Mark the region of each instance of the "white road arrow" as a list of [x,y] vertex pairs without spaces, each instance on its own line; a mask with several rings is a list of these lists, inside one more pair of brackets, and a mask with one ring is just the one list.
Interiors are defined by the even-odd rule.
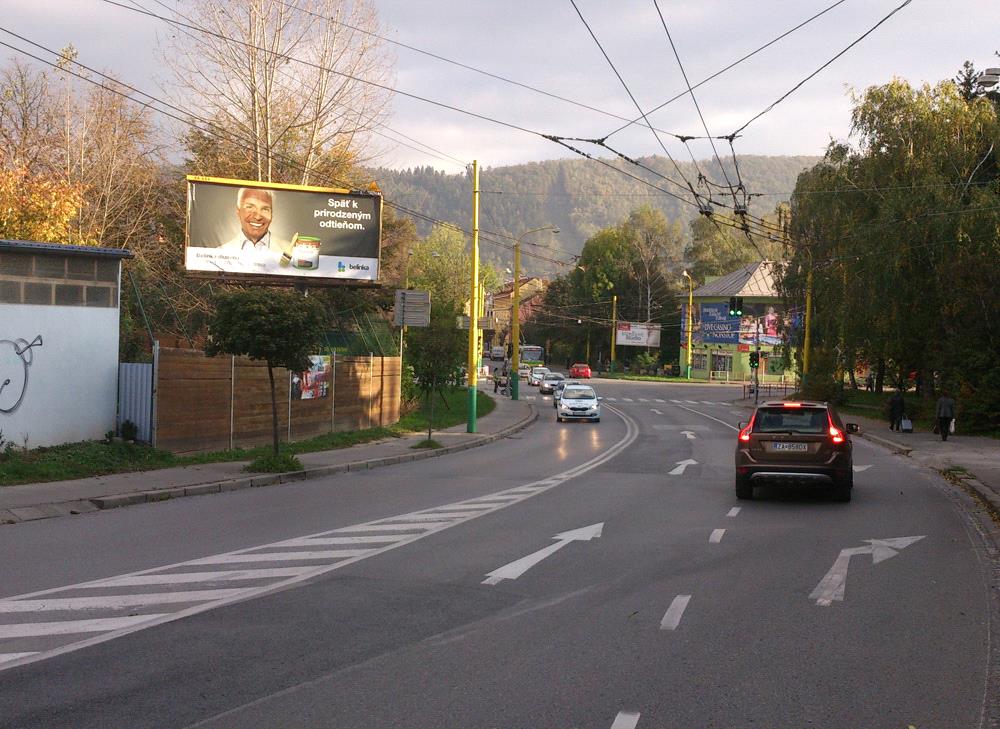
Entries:
[[856,472],[863,472],[871,468],[871,465],[854,465],[853,467],[853,471]]
[[687,466],[694,465],[698,463],[696,460],[690,459],[685,460],[676,462],[678,466],[669,471],[669,475],[682,475]]
[[554,535],[555,543],[522,558],[501,567],[487,574],[487,578],[481,584],[494,585],[506,579],[516,579],[538,563],[550,556],[573,541],[588,541],[595,538],[599,538],[602,534],[604,522]]
[[690,440],[696,439],[695,433],[691,431],[681,431],[681,434],[684,435]]
[[904,548],[924,538],[924,535],[898,538],[865,540],[869,546],[845,549],[841,551],[831,568],[810,595],[808,599],[815,600],[818,606],[830,606],[833,601],[843,601],[845,592],[847,573],[851,557],[856,555],[871,554],[874,565],[895,556]]

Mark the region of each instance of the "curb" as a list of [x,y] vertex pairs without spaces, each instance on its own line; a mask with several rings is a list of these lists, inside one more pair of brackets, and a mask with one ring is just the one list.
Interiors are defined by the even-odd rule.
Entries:
[[199,484],[95,497],[90,499],[44,504],[0,510],[0,525],[66,516],[185,497],[278,485],[334,475],[438,457],[495,442],[523,430],[538,419],[538,411],[529,403],[527,416],[515,424],[495,433],[478,437],[465,442],[439,449],[311,468],[299,471],[276,474],[262,474]]
[[862,430],[858,435],[864,439],[887,448],[900,455],[909,456],[913,449],[882,437],[873,435]]

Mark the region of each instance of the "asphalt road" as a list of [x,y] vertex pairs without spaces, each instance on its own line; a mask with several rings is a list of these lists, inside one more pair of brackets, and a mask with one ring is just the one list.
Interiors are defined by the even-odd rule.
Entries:
[[737,501],[733,492],[734,425],[747,414],[726,403],[740,394],[728,387],[596,382],[607,406],[601,424],[556,423],[550,401],[537,399],[539,422],[510,440],[438,459],[291,485],[192,498],[6,527],[0,531],[0,593],[20,598],[0,600],[0,727],[52,729],[454,727],[541,728],[720,727],[989,727],[1000,719],[995,637],[997,555],[960,493],[909,461],[855,438],[855,493],[849,505],[795,490],[761,488],[753,502]]

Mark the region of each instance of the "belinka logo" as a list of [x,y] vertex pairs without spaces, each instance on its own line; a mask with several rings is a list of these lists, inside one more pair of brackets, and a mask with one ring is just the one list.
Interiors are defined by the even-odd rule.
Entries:
[[337,268],[338,273],[342,273],[346,271],[346,267],[343,261],[338,261]]

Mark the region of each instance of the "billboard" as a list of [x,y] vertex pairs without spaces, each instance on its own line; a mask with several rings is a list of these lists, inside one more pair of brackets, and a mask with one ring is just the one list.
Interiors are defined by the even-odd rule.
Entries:
[[[757,345],[775,346],[783,343],[785,333],[793,329],[793,319],[787,315],[782,315],[774,305],[762,303],[752,303],[744,305],[742,316],[730,316],[727,302],[701,304],[695,307],[692,323],[692,341],[696,344],[724,344],[744,346]],[[687,305],[681,305],[681,341],[686,344],[687,328]]]
[[616,345],[623,346],[642,346],[660,348],[661,324],[618,322],[616,333]]
[[370,283],[378,281],[381,225],[381,195],[367,192],[188,176],[188,213],[184,268],[189,272],[247,278],[307,279],[316,283],[340,280]]

